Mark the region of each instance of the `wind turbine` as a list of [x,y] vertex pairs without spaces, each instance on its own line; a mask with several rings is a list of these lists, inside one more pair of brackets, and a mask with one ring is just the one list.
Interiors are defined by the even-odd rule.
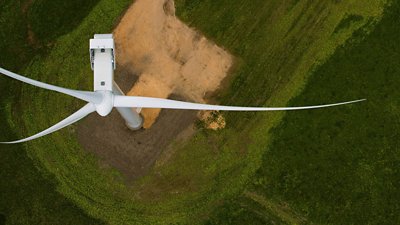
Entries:
[[349,104],[364,101],[365,99],[331,104],[311,106],[270,108],[271,107],[247,107],[225,106],[202,104],[148,97],[125,96],[114,80],[114,71],[116,67],[114,47],[114,42],[112,34],[96,34],[90,41],[90,52],[91,66],[94,73],[94,92],[67,89],[38,81],[22,76],[4,69],[0,67],[0,73],[12,78],[41,88],[58,92],[86,101],[88,103],[76,112],[53,126],[41,132],[29,137],[20,140],[9,142],[0,142],[4,144],[10,144],[26,142],[46,135],[52,133],[76,122],[90,114],[96,111],[100,115],[104,117],[110,114],[114,106],[126,122],[126,124],[130,129],[135,130],[140,129],[143,123],[143,119],[140,115],[140,109],[145,108],[180,109],[189,110],[210,110],[233,111],[277,111],[296,110],[315,109]]

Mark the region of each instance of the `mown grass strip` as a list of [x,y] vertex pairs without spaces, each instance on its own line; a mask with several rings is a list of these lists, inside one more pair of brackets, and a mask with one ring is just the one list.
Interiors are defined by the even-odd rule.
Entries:
[[265,199],[265,197],[254,192],[245,192],[244,195],[254,201],[259,203],[265,207],[265,209],[273,212],[273,214],[277,216],[288,224],[307,224],[307,220],[304,217],[297,215],[298,214],[293,212],[290,208],[282,206],[272,202],[271,200]]

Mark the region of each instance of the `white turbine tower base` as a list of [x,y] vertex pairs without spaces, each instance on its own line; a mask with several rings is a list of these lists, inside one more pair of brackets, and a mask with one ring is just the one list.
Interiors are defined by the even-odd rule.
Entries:
[[301,110],[324,108],[348,104],[364,101],[366,99],[331,104],[312,106],[290,107],[273,108],[269,107],[249,107],[223,106],[193,103],[157,98],[129,96],[125,96],[114,80],[115,59],[114,52],[114,42],[112,34],[105,34],[101,35],[95,35],[95,38],[90,40],[90,52],[91,66],[94,71],[94,92],[86,91],[72,90],[48,84],[27,78],[4,69],[0,67],[0,73],[17,80],[45,89],[62,93],[88,102],[85,106],[65,119],[51,127],[39,133],[24,139],[10,142],[0,142],[6,144],[11,144],[25,142],[50,134],[76,122],[90,114],[96,111],[99,115],[104,116],[109,115],[114,107],[116,108],[125,121],[128,128],[134,130],[140,129],[143,124],[143,119],[140,115],[140,109],[145,108],[180,109],[189,110],[210,110],[233,111],[278,111]]
[[[140,114],[140,108],[131,108],[117,107],[116,109],[123,118],[125,121],[126,126],[133,131],[141,129],[143,125],[144,120]],[[113,84],[113,94],[116,96],[126,96],[123,92],[115,82]]]

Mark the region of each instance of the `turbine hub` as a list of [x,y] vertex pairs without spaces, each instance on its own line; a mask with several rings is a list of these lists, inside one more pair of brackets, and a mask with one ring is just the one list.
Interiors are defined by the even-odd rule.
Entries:
[[111,113],[111,112],[113,108],[114,96],[111,91],[97,91],[100,92],[102,95],[102,100],[100,104],[96,104],[96,111],[99,115],[104,117]]

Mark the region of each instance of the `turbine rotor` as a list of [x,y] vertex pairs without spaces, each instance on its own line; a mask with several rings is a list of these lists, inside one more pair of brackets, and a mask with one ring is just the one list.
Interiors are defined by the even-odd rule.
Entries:
[[91,113],[96,111],[99,115],[104,117],[110,114],[113,108],[155,108],[172,109],[195,110],[211,110],[234,111],[280,111],[297,110],[314,109],[330,107],[355,103],[367,100],[365,99],[345,102],[323,105],[296,107],[282,107],[278,108],[264,107],[247,107],[225,106],[202,104],[178,101],[166,99],[132,96],[124,96],[116,94],[109,90],[98,90],[94,92],[74,90],[64,88],[48,84],[27,78],[4,69],[0,67],[0,73],[20,81],[42,88],[66,94],[73,97],[86,101],[88,104],[70,116],[53,126],[37,134],[21,140],[10,142],[0,142],[8,144],[19,143],[29,141],[57,131],[78,121]]
[[110,91],[97,91],[94,93],[101,93],[102,99],[103,100],[99,103],[101,104],[95,104],[96,110],[96,111],[100,116],[104,117],[110,114],[114,106],[114,94]]

